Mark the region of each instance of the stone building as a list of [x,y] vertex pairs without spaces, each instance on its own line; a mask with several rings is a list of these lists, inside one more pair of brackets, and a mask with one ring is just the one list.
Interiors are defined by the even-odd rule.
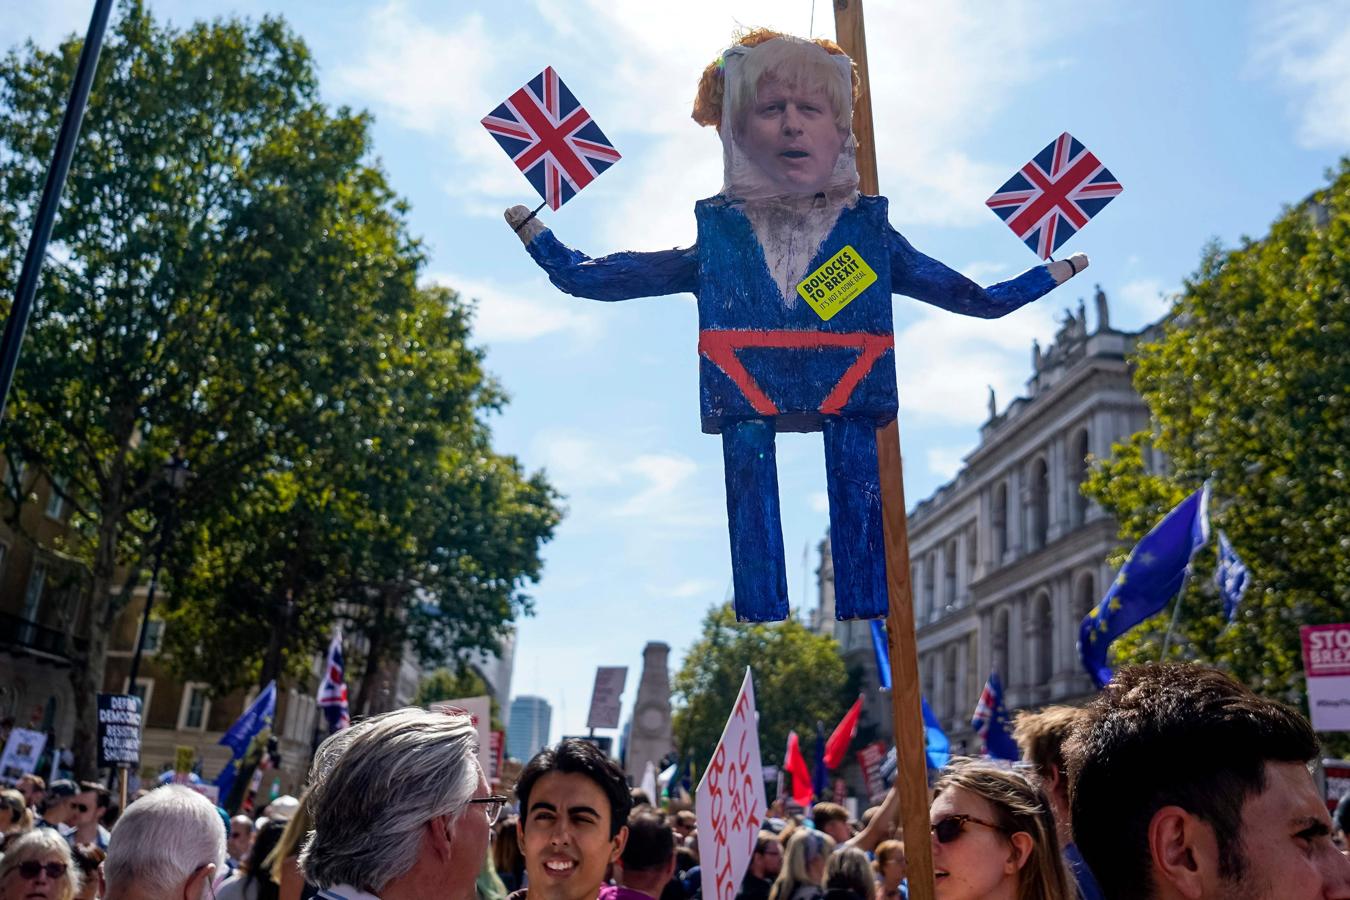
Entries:
[[[1104,561],[1118,545],[1116,522],[1079,492],[1092,458],[1106,458],[1113,444],[1148,426],[1148,410],[1132,386],[1129,358],[1136,344],[1153,331],[1127,332],[1110,327],[1106,296],[1099,288],[1095,297],[1096,327],[1089,333],[1084,303],[1066,313],[1053,343],[1046,350],[1034,343],[1027,391],[1000,411],[990,391],[989,416],[957,476],[909,511],[908,522],[920,676],[924,694],[952,740],[954,751],[979,752],[978,739],[970,732],[970,717],[990,671],[999,671],[1009,709],[1083,701],[1093,688],[1077,657],[1076,644],[1078,625],[1114,577]],[[833,622],[833,582],[827,540],[821,544],[820,601],[814,623],[839,639],[848,666],[861,671],[866,698],[861,728],[891,743],[890,697],[879,693],[868,622]]]
[[643,651],[643,666],[635,700],[625,751],[626,772],[633,784],[640,783],[649,762],[657,765],[674,750],[668,664],[670,645],[660,642],[648,642]]

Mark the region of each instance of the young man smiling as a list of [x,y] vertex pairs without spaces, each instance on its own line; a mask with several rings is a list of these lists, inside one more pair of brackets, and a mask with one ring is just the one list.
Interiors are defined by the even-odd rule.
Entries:
[[524,856],[529,889],[512,895],[513,900],[550,900],[596,900],[609,866],[621,856],[628,836],[627,822],[631,807],[630,792],[620,768],[593,744],[578,740],[564,740],[554,748],[542,751],[528,762],[515,788],[521,814],[518,821],[519,843]]

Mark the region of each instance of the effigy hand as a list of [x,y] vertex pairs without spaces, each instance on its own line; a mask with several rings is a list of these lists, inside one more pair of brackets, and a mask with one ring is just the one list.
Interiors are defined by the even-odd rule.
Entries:
[[524,245],[528,246],[535,237],[543,231],[546,227],[537,216],[531,218],[531,210],[523,205],[515,205],[504,211],[504,217],[506,221],[513,229]]
[[[1066,259],[1053,262],[1047,265],[1047,269],[1057,284],[1063,284],[1075,275],[1080,273],[1088,267],[1089,261],[1085,254],[1077,253]],[[521,210],[525,207],[516,207]]]

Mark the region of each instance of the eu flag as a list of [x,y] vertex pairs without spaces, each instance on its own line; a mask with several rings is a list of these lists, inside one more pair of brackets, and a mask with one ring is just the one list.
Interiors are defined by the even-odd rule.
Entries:
[[218,742],[232,749],[232,757],[215,781],[223,798],[228,795],[239,769],[239,764],[255,737],[263,730],[271,727],[274,718],[276,705],[276,690],[275,681],[271,681],[221,738]]
[[1161,611],[1183,586],[1193,553],[1208,541],[1208,484],[1189,496],[1163,518],[1134,548],[1104,597],[1081,623],[1078,645],[1083,665],[1098,687],[1104,687],[1111,677],[1111,670],[1106,661],[1108,647],[1117,638],[1141,622]]
[[[950,742],[942,728],[940,722],[925,698],[921,698],[922,712],[925,728],[927,764],[930,769],[940,769],[947,765],[950,758]],[[870,623],[874,652],[882,690],[890,690],[892,685],[888,641],[884,620],[874,619]],[[892,748],[881,767],[883,781],[894,782],[896,764],[895,748]]]
[[1239,606],[1249,584],[1249,571],[1232,546],[1225,533],[1221,529],[1218,533],[1218,562],[1215,574],[1215,579],[1223,604],[1225,621],[1231,622],[1236,619]]

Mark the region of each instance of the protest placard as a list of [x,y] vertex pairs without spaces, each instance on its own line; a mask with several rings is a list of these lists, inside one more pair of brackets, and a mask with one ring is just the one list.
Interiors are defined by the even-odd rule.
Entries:
[[621,698],[626,682],[627,667],[602,667],[597,668],[587,723],[587,728],[618,728],[621,709]]
[[1311,723],[1315,730],[1321,732],[1350,731],[1350,623],[1300,627]]
[[0,780],[12,784],[24,775],[34,772],[46,742],[46,735],[41,732],[15,727],[11,732],[0,758]]
[[469,714],[477,732],[478,750],[478,758],[484,777],[490,779],[494,770],[493,765],[491,738],[491,702],[488,696],[447,700],[433,704],[429,707],[432,712],[445,712],[453,714]]
[[98,722],[97,727],[98,767],[117,767],[138,768],[140,763],[142,721],[141,700],[136,695],[124,694],[100,693],[97,697]]
[[734,900],[751,857],[766,811],[765,795],[757,725],[757,716],[751,671],[747,668],[741,689],[722,735],[696,791],[697,830],[704,900]]
[[879,740],[863,747],[856,755],[860,767],[862,771],[869,802],[873,804],[880,803],[888,791],[881,772],[881,766],[887,755],[887,749],[884,743]]

